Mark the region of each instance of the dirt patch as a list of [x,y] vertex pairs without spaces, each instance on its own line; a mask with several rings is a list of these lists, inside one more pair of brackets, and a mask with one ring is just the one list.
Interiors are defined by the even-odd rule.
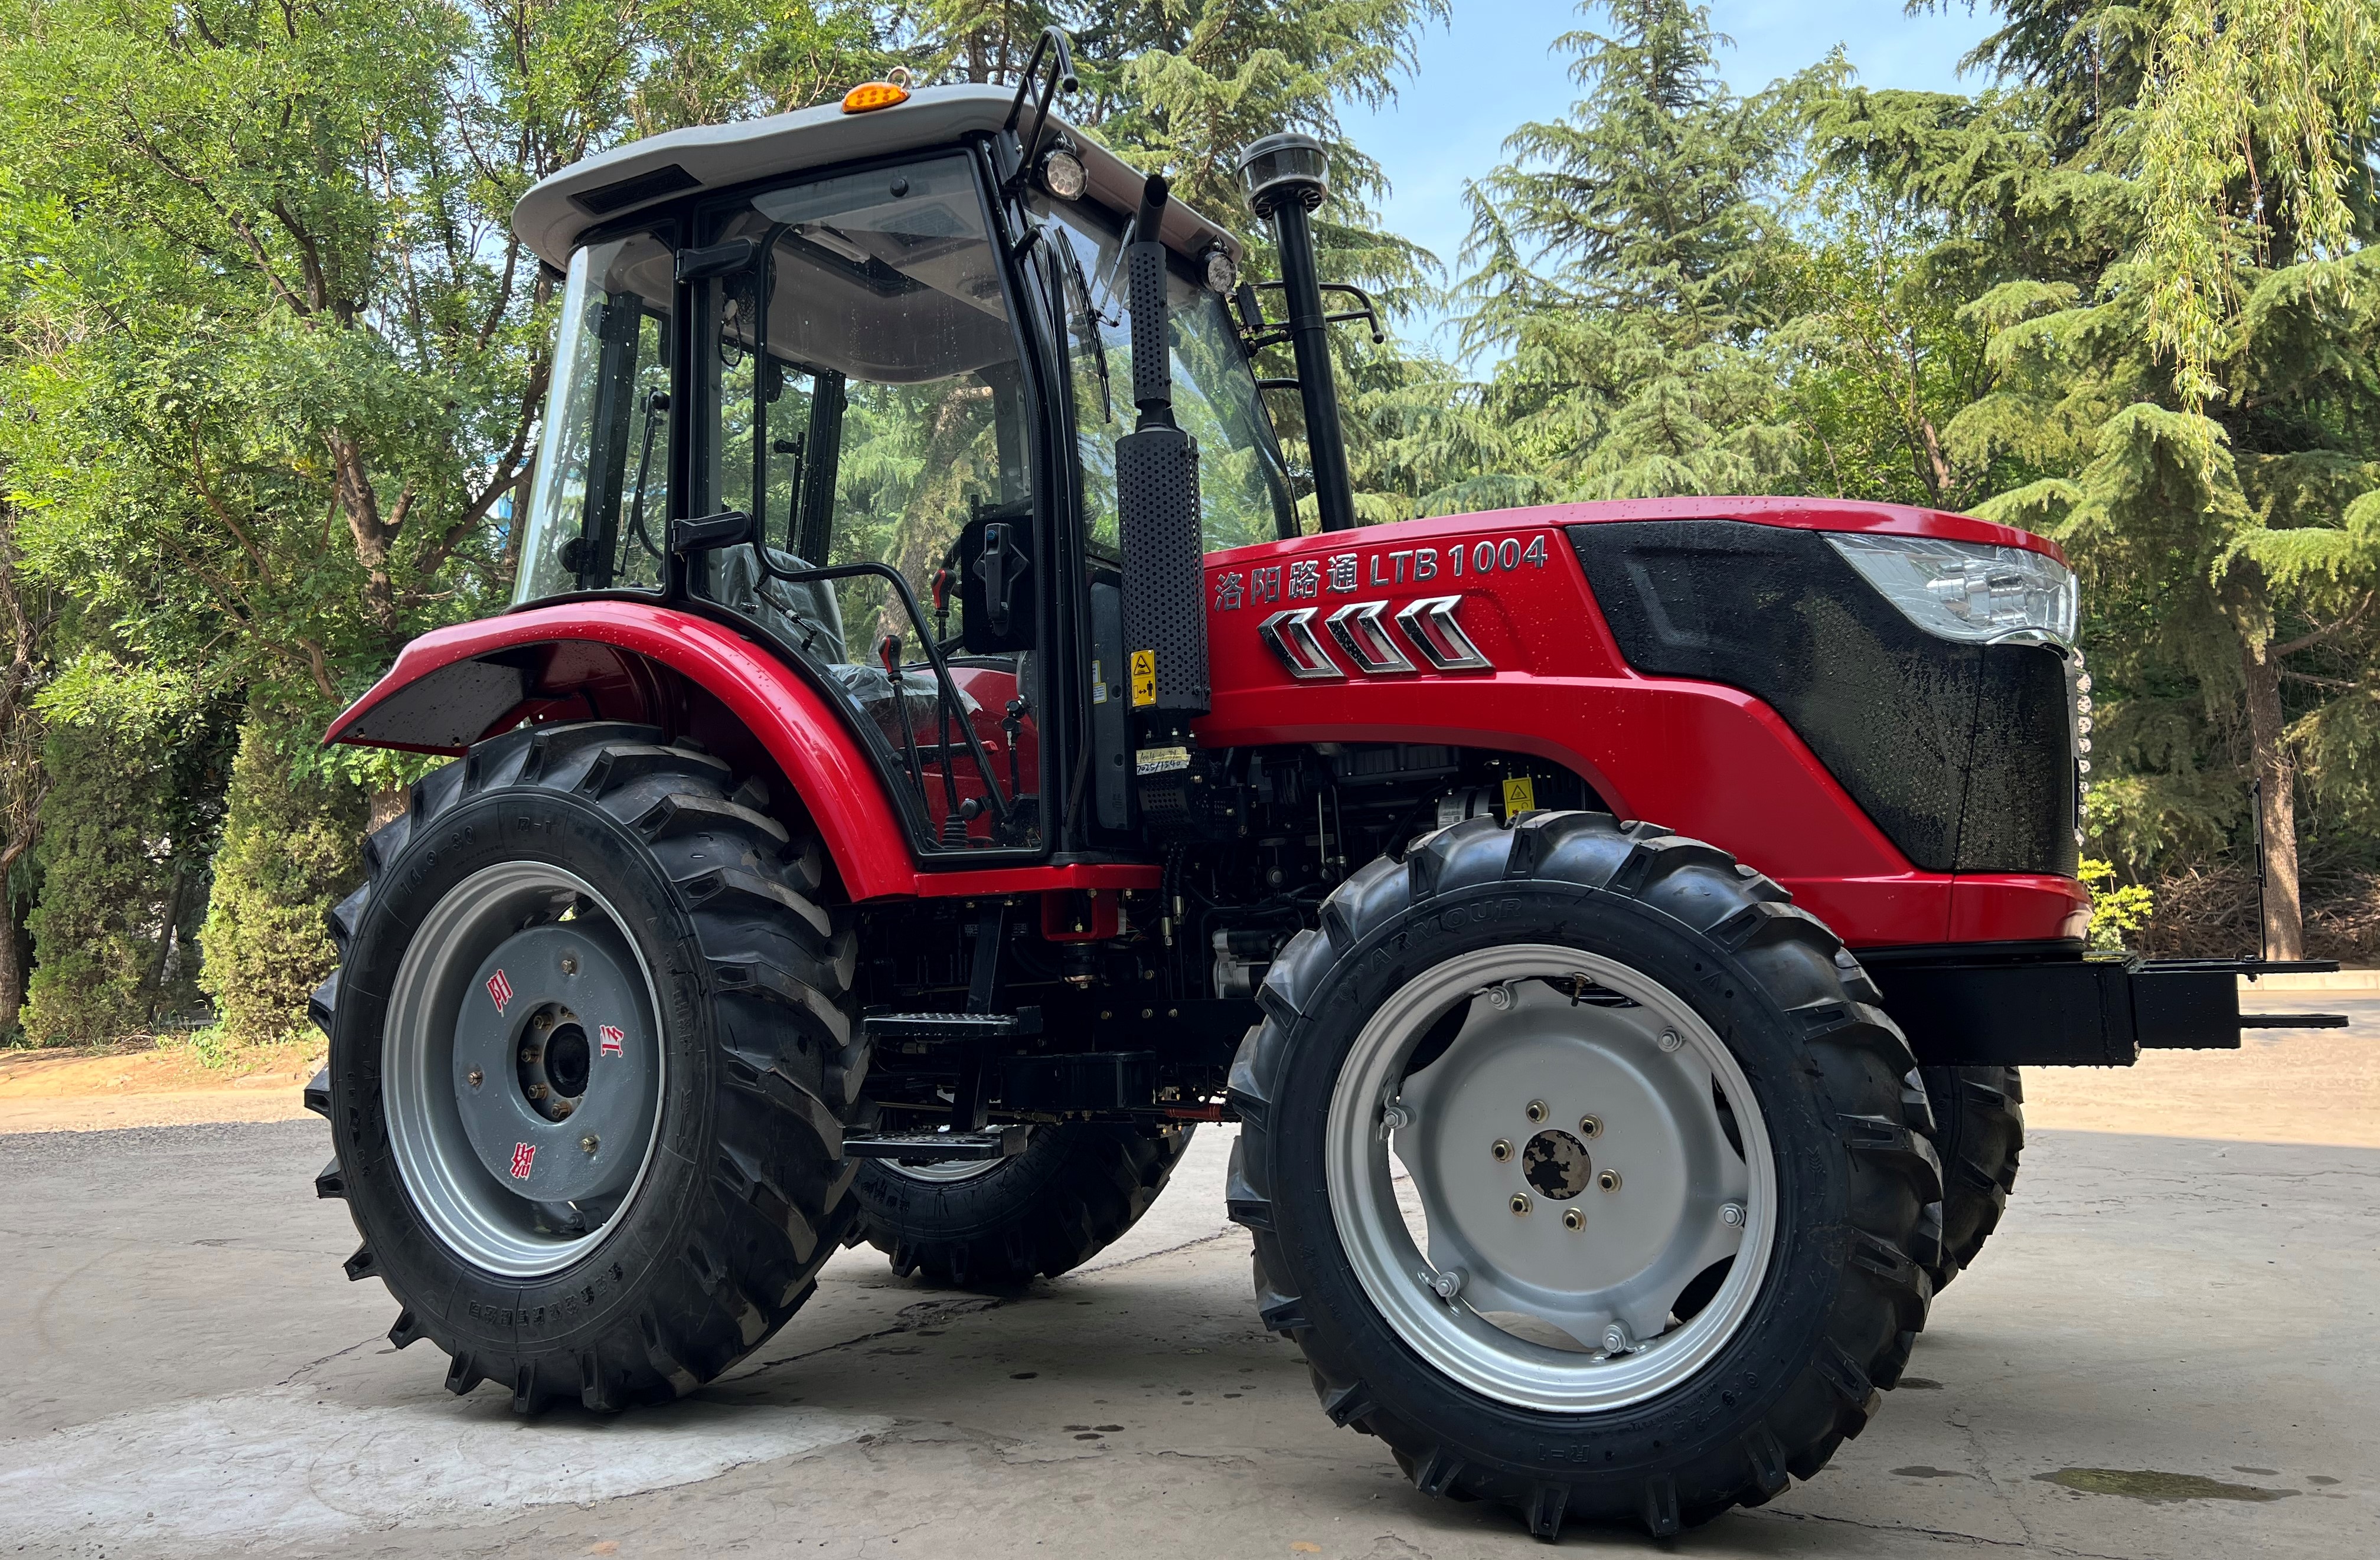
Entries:
[[170,1043],[151,1048],[102,1051],[55,1049],[0,1051],[0,1132],[99,1130],[103,1128],[276,1119],[302,1115],[301,1087],[322,1064],[320,1046],[261,1047],[242,1053],[230,1064],[210,1069],[190,1046]]

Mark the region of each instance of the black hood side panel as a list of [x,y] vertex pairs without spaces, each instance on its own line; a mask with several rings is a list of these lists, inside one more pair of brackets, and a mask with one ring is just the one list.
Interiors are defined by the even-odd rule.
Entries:
[[1878,593],[1817,532],[1736,521],[1711,520],[1578,525],[1568,531],[1607,621],[1630,665],[1648,674],[1716,682],[1748,692],[1773,707],[1914,866],[1936,872],[2077,872],[2074,768],[2065,657],[2045,645],[1954,643],[1922,630]]

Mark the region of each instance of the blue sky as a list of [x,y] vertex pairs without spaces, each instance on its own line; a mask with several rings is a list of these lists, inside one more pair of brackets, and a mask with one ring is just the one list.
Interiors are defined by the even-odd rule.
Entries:
[[[1523,121],[1558,116],[1576,98],[1567,55],[1553,50],[1553,39],[1581,23],[1573,0],[1454,0],[1451,26],[1431,28],[1421,42],[1419,67],[1386,111],[1350,115],[1346,127],[1355,141],[1380,161],[1394,188],[1383,205],[1387,225],[1435,251],[1451,269],[1456,264],[1467,225],[1460,199],[1463,184],[1496,164],[1504,135]],[[1988,8],[1973,13],[1958,4],[1942,12],[1908,17],[1896,0],[1708,0],[1713,27],[1736,42],[1721,54],[1721,71],[1738,91],[1753,91],[1818,59],[1840,42],[1864,85],[1972,92],[1984,83],[1958,76],[1957,61],[1990,30],[1996,18]]]

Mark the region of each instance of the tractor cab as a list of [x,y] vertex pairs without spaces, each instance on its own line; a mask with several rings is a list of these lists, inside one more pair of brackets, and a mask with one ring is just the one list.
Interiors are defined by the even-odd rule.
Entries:
[[877,87],[821,109],[661,136],[574,166],[538,186],[519,205],[517,229],[564,282],[544,443],[521,525],[516,608],[592,597],[658,600],[732,624],[805,676],[868,752],[917,856],[990,863],[1123,844],[1124,726],[1099,717],[1125,699],[1117,448],[1134,426],[1134,337],[1123,257],[1135,239],[1160,248],[1172,409],[1202,456],[1196,523],[1205,550],[1296,535],[1293,491],[1233,308],[1240,245],[1219,225],[1177,202],[1161,203],[1149,231],[1135,230],[1149,182],[1017,91]]

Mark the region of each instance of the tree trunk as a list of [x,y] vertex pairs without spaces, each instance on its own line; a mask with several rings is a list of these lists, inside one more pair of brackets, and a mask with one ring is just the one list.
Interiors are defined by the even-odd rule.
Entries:
[[2252,750],[2252,768],[2260,787],[2262,853],[2259,868],[2263,885],[2262,954],[2271,959],[2289,961],[2305,957],[2294,804],[2295,765],[2288,744],[2281,695],[2281,665],[2269,639],[2242,635],[2243,660]]
[[5,900],[5,913],[0,913],[0,1040],[14,1035],[18,1029],[25,987],[25,970],[18,931],[18,915],[14,895],[6,893],[5,882],[0,882],[0,900]]
[[173,870],[170,890],[164,911],[163,927],[154,951],[146,983],[154,1004],[163,993],[178,928],[188,909],[188,895],[192,873],[177,863]]
[[376,789],[370,795],[366,832],[375,832],[405,812],[409,804],[410,787],[401,782]]

